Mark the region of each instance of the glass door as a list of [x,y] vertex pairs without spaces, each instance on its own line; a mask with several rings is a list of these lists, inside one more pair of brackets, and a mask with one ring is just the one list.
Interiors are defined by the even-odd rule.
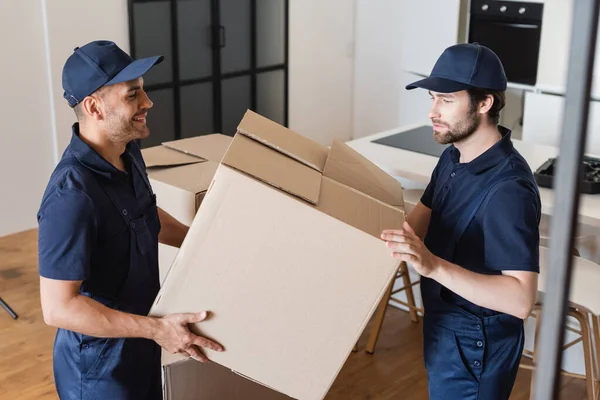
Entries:
[[233,135],[245,111],[251,109],[283,125],[288,123],[288,0],[129,0],[131,55],[136,58],[162,54],[166,59],[145,75],[145,88],[154,105],[148,116],[148,123],[151,133],[150,137],[141,143],[142,147],[153,146],[165,141],[213,133]]

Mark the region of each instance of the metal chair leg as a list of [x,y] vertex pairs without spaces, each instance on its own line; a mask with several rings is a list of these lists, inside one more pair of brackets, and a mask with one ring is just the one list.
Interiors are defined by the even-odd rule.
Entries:
[[0,298],[0,304],[14,320],[18,318],[18,316],[11,308],[7,303]]

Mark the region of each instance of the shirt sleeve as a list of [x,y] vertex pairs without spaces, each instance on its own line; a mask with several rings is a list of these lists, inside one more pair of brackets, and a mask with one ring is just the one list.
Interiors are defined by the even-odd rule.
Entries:
[[539,272],[539,225],[541,209],[541,205],[539,197],[533,189],[524,184],[517,181],[511,181],[493,195],[486,207],[483,217],[484,246],[485,264],[488,269],[499,271],[506,270],[515,270]]
[[84,280],[89,278],[91,253],[96,237],[96,221],[94,208],[90,198],[82,192],[74,189],[57,189],[47,197],[42,205],[38,214],[38,252],[39,274],[45,278],[63,280]]

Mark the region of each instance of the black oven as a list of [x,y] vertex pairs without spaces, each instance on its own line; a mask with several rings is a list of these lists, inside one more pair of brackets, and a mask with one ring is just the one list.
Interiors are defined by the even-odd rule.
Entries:
[[504,66],[508,82],[535,85],[537,73],[542,22],[543,4],[530,2],[489,0],[471,0],[468,41],[472,43],[477,42],[491,49],[498,55]]

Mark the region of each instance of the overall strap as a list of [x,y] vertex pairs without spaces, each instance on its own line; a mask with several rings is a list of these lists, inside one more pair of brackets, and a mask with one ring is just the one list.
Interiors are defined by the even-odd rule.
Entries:
[[[139,174],[142,178],[150,193],[154,195],[153,190],[148,178],[145,170],[138,162],[135,157],[131,154],[129,154],[129,156],[131,160],[134,167],[138,170]],[[133,169],[131,172],[133,173]]]

